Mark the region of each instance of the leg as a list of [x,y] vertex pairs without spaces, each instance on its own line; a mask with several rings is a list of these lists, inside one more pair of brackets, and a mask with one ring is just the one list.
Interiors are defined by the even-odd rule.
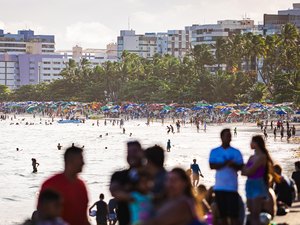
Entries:
[[262,206],[263,200],[262,198],[257,198],[249,200],[251,203],[251,205],[249,209],[250,213],[250,223],[251,225],[255,225],[260,224],[260,220],[259,215],[260,215]]

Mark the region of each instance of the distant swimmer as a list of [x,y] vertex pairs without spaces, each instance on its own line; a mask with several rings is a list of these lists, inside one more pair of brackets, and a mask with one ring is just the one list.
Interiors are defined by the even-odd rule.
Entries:
[[85,146],[84,145],[80,148],[84,149]]
[[124,127],[123,129],[123,133],[124,135],[126,131]]
[[131,132],[129,136],[130,136],[131,138],[132,134]]
[[22,151],[22,149],[16,148],[16,151]]
[[108,133],[106,133],[106,136],[108,136]]
[[171,130],[169,126],[167,126],[167,134],[169,134]]
[[277,128],[275,127],[273,132],[274,136],[274,140],[276,140],[277,132]]
[[37,173],[38,171],[37,172],[37,168],[40,164],[35,160],[37,159],[33,158],[31,159],[32,161],[33,172],[31,173]]
[[102,138],[102,135],[99,135],[99,138]]
[[167,152],[170,152],[171,150],[171,143],[170,138],[167,142]]
[[107,147],[104,148],[107,149]]
[[57,148],[59,150],[61,150],[62,147],[60,143],[58,143]]

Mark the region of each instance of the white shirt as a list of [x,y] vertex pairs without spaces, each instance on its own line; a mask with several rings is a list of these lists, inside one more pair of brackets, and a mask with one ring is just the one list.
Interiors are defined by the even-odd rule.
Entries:
[[[238,188],[238,184],[237,177],[238,176],[237,171],[232,168],[226,166],[216,171],[216,180],[214,188],[214,190],[221,191],[228,191],[237,192]],[[242,165],[243,163],[243,158],[239,150],[232,147],[229,147],[225,149],[221,146],[217,148],[216,148],[211,151],[209,159],[209,163],[218,164],[223,164],[228,161],[230,160],[237,164],[238,165]]]

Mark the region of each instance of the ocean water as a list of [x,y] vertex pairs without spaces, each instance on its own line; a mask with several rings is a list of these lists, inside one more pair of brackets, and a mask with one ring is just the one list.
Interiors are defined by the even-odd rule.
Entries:
[[[88,121],[84,124],[59,124],[55,121],[53,125],[44,125],[46,119],[42,119],[42,125],[39,118],[34,118],[27,116],[18,116],[16,120],[0,121],[0,149],[1,153],[0,162],[0,224],[17,224],[30,217],[35,208],[37,195],[41,184],[48,177],[63,170],[63,150],[59,151],[56,146],[59,142],[64,148],[70,146],[73,142],[77,146],[84,146],[85,165],[81,177],[86,183],[89,193],[90,205],[98,200],[99,193],[104,193],[107,201],[111,198],[108,187],[111,174],[116,170],[126,168],[126,141],[131,140],[140,140],[144,148],[156,144],[166,147],[167,140],[170,139],[172,147],[171,152],[166,154],[165,167],[169,169],[178,166],[188,169],[194,157],[196,158],[205,177],[200,181],[208,186],[214,184],[214,171],[209,169],[208,160],[210,150],[220,144],[219,133],[223,127],[237,127],[238,137],[233,137],[232,146],[240,149],[246,162],[252,152],[249,146],[251,135],[262,133],[252,124],[245,125],[241,124],[226,124],[222,126],[208,126],[206,134],[202,129],[198,134],[195,126],[187,125],[181,128],[181,133],[167,135],[166,128],[167,123],[163,126],[158,121],[147,126],[145,120],[125,121],[126,134],[122,134],[122,129],[109,123],[104,127],[104,121],[100,121],[100,127],[96,126],[95,121]],[[275,141],[270,137],[266,144],[274,160],[283,166],[285,174],[290,175],[293,169],[293,162],[296,161],[294,150],[300,146],[279,140]],[[39,164],[37,175],[32,173],[31,158],[36,158]],[[239,176],[239,191],[244,196],[245,177]],[[26,121],[35,123],[36,125],[25,125]],[[21,125],[9,125],[18,121]],[[16,148],[22,149],[17,153]],[[131,132],[133,137],[128,137]],[[100,133],[103,137],[99,138]]]

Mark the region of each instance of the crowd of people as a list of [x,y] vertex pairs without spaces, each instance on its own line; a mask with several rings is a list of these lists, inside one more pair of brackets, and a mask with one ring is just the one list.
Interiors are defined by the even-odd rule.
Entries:
[[[230,145],[232,136],[230,129],[223,129],[220,136],[222,142],[219,147],[212,149],[209,158],[209,164],[211,169],[216,171],[215,183],[213,187],[207,187],[201,183],[202,172],[195,158],[188,170],[180,168],[175,168],[169,171],[164,168],[165,151],[162,147],[155,145],[144,150],[138,141],[127,142],[127,155],[128,169],[117,171],[112,175],[109,189],[113,197],[108,204],[104,201],[104,194],[100,194],[99,200],[89,207],[88,193],[85,184],[78,176],[81,172],[84,165],[84,148],[73,145],[66,149],[64,156],[64,170],[60,173],[53,176],[44,182],[41,187],[36,210],[33,214],[31,220],[25,222],[26,225],[90,225],[88,215],[96,218],[97,225],[117,224],[124,225],[199,225],[203,224],[226,225],[251,224],[249,225],[267,224],[274,216],[288,214],[288,209],[296,199],[300,185],[300,162],[295,163],[296,170],[293,174],[291,179],[284,175],[280,166],[274,163],[265,145],[264,137],[259,135],[252,137],[250,146],[253,152],[246,164],[240,151]],[[247,178],[246,187],[246,205],[238,192],[238,171]],[[37,162],[33,160],[33,165],[38,166]]]

